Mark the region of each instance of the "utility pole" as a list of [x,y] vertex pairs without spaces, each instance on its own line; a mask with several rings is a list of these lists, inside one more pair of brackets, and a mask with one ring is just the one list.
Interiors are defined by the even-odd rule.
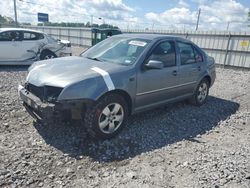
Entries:
[[227,32],[229,30],[230,22],[231,21],[228,21],[227,26]]
[[93,15],[91,15],[91,27],[93,27]]
[[15,18],[15,22],[16,26],[18,26],[17,17],[16,4],[16,0],[14,0],[14,10]]
[[202,8],[199,8],[198,13],[197,21],[196,26],[196,32],[198,30],[200,17],[201,9]]

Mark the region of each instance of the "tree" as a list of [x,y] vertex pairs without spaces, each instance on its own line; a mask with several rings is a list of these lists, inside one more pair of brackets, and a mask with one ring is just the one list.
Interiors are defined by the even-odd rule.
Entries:
[[1,25],[7,26],[8,25],[15,25],[15,24],[14,20],[10,17],[8,17],[0,15],[0,27],[3,27]]
[[14,21],[11,17],[1,16],[0,14],[0,23],[6,24],[10,24],[14,23]]
[[90,22],[87,22],[86,25],[86,27],[91,27],[91,26]]
[[53,22],[46,22],[43,24],[44,23],[39,23],[36,25],[41,26],[51,26],[66,27],[86,27],[101,28],[101,29],[104,28],[109,28],[120,29],[116,26],[108,24],[103,24],[99,25],[97,24],[93,24],[92,27],[90,22],[85,23],[81,23],[67,22],[59,22],[61,23]]
[[0,23],[5,23],[6,21],[4,17],[0,15]]

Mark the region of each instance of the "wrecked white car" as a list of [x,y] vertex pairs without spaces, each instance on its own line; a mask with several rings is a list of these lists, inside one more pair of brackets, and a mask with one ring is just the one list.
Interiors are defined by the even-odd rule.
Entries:
[[72,56],[71,44],[69,41],[63,40],[57,40],[53,38],[42,32],[27,29],[19,28],[0,28],[0,65],[6,64],[13,65],[21,65],[30,64],[37,60],[41,60],[48,59],[65,56]]

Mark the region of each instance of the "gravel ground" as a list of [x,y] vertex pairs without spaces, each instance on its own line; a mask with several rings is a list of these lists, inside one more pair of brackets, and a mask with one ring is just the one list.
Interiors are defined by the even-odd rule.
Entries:
[[57,124],[38,124],[27,114],[22,106],[17,94],[17,85],[25,81],[27,67],[0,67],[0,187],[125,187],[239,187],[250,187],[250,72],[247,71],[217,68],[217,80],[212,88],[207,103],[201,107],[194,107],[183,102],[149,111],[130,117],[127,125],[120,135],[112,140],[100,141],[93,141],[87,136],[83,127],[77,123],[73,125]]

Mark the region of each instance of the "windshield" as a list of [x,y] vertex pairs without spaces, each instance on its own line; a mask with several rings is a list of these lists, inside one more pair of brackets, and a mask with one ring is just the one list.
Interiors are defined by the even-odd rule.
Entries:
[[133,64],[138,58],[146,47],[150,41],[148,40],[136,38],[120,37],[111,37],[99,43],[83,53],[81,56],[84,57],[98,61],[111,62],[111,63],[124,64]]
[[57,39],[56,39],[51,36],[47,35],[47,37],[49,41],[49,42],[54,43],[52,42],[57,42]]

